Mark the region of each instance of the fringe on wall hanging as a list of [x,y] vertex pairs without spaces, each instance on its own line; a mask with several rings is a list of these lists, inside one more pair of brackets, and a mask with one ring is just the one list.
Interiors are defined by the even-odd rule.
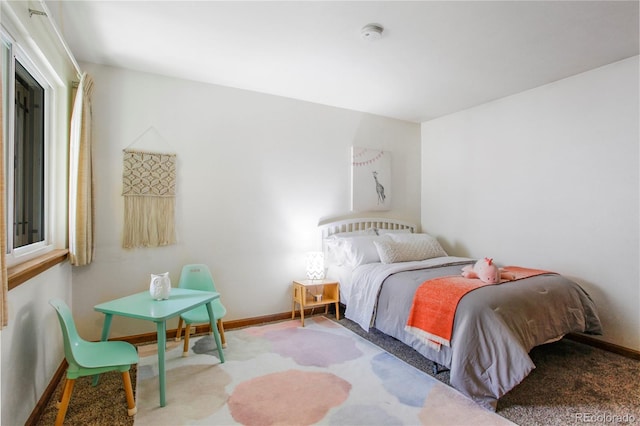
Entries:
[[175,231],[175,194],[176,172],[176,154],[157,153],[125,149],[123,159],[124,230],[123,237],[123,248],[148,247],[154,247],[174,244],[176,240]]

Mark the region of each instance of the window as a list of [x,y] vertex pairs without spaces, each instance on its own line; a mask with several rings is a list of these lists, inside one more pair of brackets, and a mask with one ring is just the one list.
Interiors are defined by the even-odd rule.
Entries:
[[39,253],[46,248],[49,242],[49,220],[47,213],[47,124],[48,96],[51,88],[26,55],[3,34],[2,44],[3,108],[3,138],[5,162],[7,249],[7,260],[9,264],[28,258]]
[[16,59],[15,66],[15,111],[13,167],[13,249],[44,241],[45,231],[44,208],[44,89],[30,73]]

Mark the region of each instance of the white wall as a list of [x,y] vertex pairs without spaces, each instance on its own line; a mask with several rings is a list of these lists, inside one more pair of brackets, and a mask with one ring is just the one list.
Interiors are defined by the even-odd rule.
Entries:
[[454,254],[476,257],[488,256],[503,264],[515,264],[553,270],[573,278],[583,286],[595,301],[599,309],[604,328],[602,340],[640,351],[639,194],[639,77],[638,56],[532,90],[422,124],[422,228],[440,237],[448,250]]
[[64,358],[64,350],[60,328],[55,312],[48,303],[51,298],[60,298],[71,304],[71,268],[68,263],[57,265],[9,292],[8,304],[9,308],[9,326],[2,331],[2,425],[24,424]]
[[[81,65],[96,80],[93,100],[95,151],[95,188],[97,196],[96,234],[96,261],[89,266],[73,269],[73,301],[81,332],[94,339],[100,335],[103,317],[92,310],[95,304],[117,297],[148,290],[149,273],[169,271],[175,287],[183,264],[205,262],[211,269],[228,311],[228,321],[291,311],[291,280],[304,276],[304,253],[321,247],[317,224],[321,219],[349,213],[350,147],[354,145],[390,150],[392,154],[394,209],[383,214],[420,221],[420,125],[263,94],[91,64]],[[177,245],[159,248],[121,249],[123,223],[122,170],[122,151],[151,126],[155,129],[133,147],[177,152]],[[154,331],[153,326],[144,322],[114,318],[111,335],[128,335]]]

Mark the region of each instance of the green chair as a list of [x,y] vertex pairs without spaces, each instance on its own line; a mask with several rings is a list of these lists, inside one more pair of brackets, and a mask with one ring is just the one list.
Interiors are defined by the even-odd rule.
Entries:
[[[187,289],[216,292],[215,283],[208,267],[203,264],[191,264],[183,266],[178,287]],[[175,341],[180,341],[183,322],[186,324],[183,352],[184,357],[188,356],[190,328],[192,324],[202,324],[210,322],[206,306],[202,306],[184,313],[180,315]],[[222,346],[226,348],[226,343],[222,319],[226,314],[226,309],[218,298],[212,302],[212,307],[221,339]]]
[[118,341],[90,342],[84,340],[79,336],[70,310],[64,301],[57,299],[52,299],[49,303],[54,307],[57,313],[63,335],[65,356],[68,366],[63,393],[59,403],[59,410],[55,421],[56,426],[63,424],[75,381],[78,377],[91,376],[111,371],[118,371],[122,374],[128,407],[128,416],[136,415],[137,409],[135,403],[129,371],[132,364],[138,363],[138,356],[136,348],[127,342]]

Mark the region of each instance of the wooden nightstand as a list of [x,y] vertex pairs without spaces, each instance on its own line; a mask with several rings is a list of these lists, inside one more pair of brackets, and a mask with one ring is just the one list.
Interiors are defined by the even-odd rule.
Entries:
[[[302,326],[304,326],[304,312],[305,308],[321,306],[325,306],[325,315],[328,311],[328,305],[335,304],[336,319],[339,319],[339,282],[332,280],[293,280],[292,307],[292,319],[295,319],[295,306],[298,302],[300,309],[300,314]],[[313,296],[317,294],[322,295],[319,301]]]

